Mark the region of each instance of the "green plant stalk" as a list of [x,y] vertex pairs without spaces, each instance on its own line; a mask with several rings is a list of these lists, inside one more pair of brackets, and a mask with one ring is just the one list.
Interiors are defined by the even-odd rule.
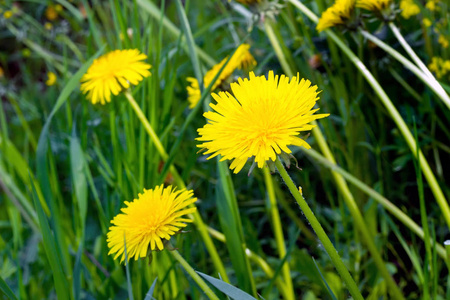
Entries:
[[[375,91],[385,106],[387,110],[396,124],[411,150],[412,154],[422,162],[422,170],[441,210],[448,227],[450,228],[450,208],[446,199],[428,163],[421,150],[416,152],[417,145],[412,135],[403,119],[383,89],[367,68],[351,50],[346,44],[344,44],[334,32],[330,30],[323,30],[338,46],[344,52],[366,79]],[[319,18],[298,0],[287,0],[299,9],[313,21],[317,23]]]
[[[231,282],[229,280],[223,264],[210,236],[209,236],[207,228],[204,223],[198,211],[193,213],[193,217],[194,223],[203,239],[203,240],[208,251],[211,256],[213,263],[223,280],[227,282]],[[138,118],[143,126],[149,135],[155,147],[164,161],[168,160],[168,155],[155,132],[129,90],[125,91],[125,95],[130,104],[134,110]],[[181,177],[173,165],[169,169],[177,184],[180,189],[187,188],[183,181]]]
[[444,103],[450,108],[450,98],[443,88],[436,79],[427,67],[417,55],[410,46],[404,38],[400,32],[399,28],[392,22],[390,21],[389,26],[396,37],[402,46],[405,50],[410,56],[413,60],[426,75],[434,86],[436,87],[436,92],[439,92],[438,96],[439,95]]
[[360,33],[366,38],[384,50],[401,63],[408,69],[418,77],[424,83],[443,101],[445,105],[450,108],[450,98],[446,92],[429,71],[430,75],[424,72],[415,65],[401,54],[397,51],[379,39],[368,32],[364,30],[360,30]]
[[[425,241],[425,237],[423,229],[407,215],[391,202],[380,194],[354,176],[349,173],[336,164],[330,161],[319,153],[313,149],[307,149],[301,148],[304,154],[308,155],[312,158],[317,162],[339,174],[366,194],[375,200],[413,232],[420,238]],[[438,255],[447,262],[447,258],[445,248],[440,244],[436,243],[436,248]]]
[[[281,222],[276,200],[274,187],[273,180],[270,174],[268,167],[264,167],[263,170],[266,188],[270,204],[269,208],[271,216],[274,233],[280,259],[283,259],[286,255],[286,249],[284,241],[284,237]],[[283,276],[286,284],[288,299],[295,299],[295,295],[294,293],[292,279],[291,277],[289,263],[285,262],[282,269]]]
[[[352,194],[345,181],[341,175],[332,171],[332,175],[356,224],[355,228],[359,229],[369,250],[373,257],[375,263],[377,267],[389,286],[392,294],[397,299],[404,299],[402,294],[395,282],[390,275],[384,262],[375,244],[371,233],[368,229]],[[316,126],[311,130],[321,150],[329,161],[336,163],[336,161],[319,127]],[[281,50],[280,42],[276,38],[275,36],[271,34],[269,29],[267,35],[282,65],[285,72],[291,77],[293,76],[293,72],[289,65],[281,62],[286,60]],[[315,121],[311,124],[318,125]]]
[[291,193],[299,205],[302,211],[317,235],[341,277],[346,284],[349,291],[354,299],[363,299],[358,287],[346,267],[332,243],[323,229],[320,223],[299,191],[285,169],[280,159],[276,159],[275,163],[279,173],[288,187]]
[[188,263],[179,253],[177,250],[176,250],[169,251],[175,259],[182,265],[185,270],[198,285],[209,298],[215,300],[220,300],[219,299],[210,288]]

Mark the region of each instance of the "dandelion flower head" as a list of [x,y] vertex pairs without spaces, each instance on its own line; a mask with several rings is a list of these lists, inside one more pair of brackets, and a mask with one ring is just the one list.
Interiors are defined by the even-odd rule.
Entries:
[[249,158],[253,158],[258,167],[262,168],[267,160],[275,161],[278,154],[292,153],[288,146],[301,146],[309,149],[310,147],[306,142],[298,136],[300,132],[312,129],[314,125],[309,124],[311,121],[328,116],[328,114],[313,114],[319,109],[313,109],[318,97],[317,86],[311,86],[310,80],[300,79],[298,75],[290,80],[285,75],[277,76],[271,71],[267,76],[256,76],[252,71],[247,79],[239,79],[237,83],[232,83],[231,88],[233,95],[227,92],[222,92],[212,95],[218,104],[209,104],[213,110],[203,114],[209,122],[202,128],[198,129],[199,135],[197,140],[203,142],[196,147],[207,149],[206,154],[211,154],[208,159],[221,154],[223,160],[232,160],[230,167],[236,174],[241,170]]
[[99,103],[104,104],[111,101],[111,94],[118,95],[122,90],[130,87],[130,84],[136,85],[146,77],[152,75],[148,70],[152,67],[144,61],[147,57],[146,55],[141,53],[136,49],[129,49],[127,50],[115,50],[104,55],[95,60],[81,79],[82,84],[80,88],[82,92],[87,94],[87,98],[94,104]]
[[328,28],[333,27],[337,25],[344,24],[349,20],[354,9],[355,3],[356,0],[336,0],[336,2],[324,12],[322,14],[320,18],[316,29],[320,32]]
[[[212,86],[211,91],[213,91],[230,77],[236,69],[249,69],[255,66],[256,62],[254,58],[249,51],[251,45],[245,44],[241,44],[237,49],[217,79]],[[187,79],[190,84],[187,88],[189,105],[189,108],[193,109],[201,98],[201,93],[199,84],[196,78],[189,77]],[[219,63],[213,66],[205,75],[203,79],[204,87],[208,87],[214,79],[217,74],[228,60],[228,56]]]
[[47,86],[51,86],[55,84],[57,80],[57,78],[56,74],[52,72],[48,72],[47,75],[47,79],[45,83]]
[[371,11],[382,11],[389,7],[392,2],[392,0],[357,0],[357,4],[356,5],[357,7]]
[[107,242],[110,249],[109,254],[115,254],[114,259],[122,255],[121,262],[125,260],[125,248],[124,241],[126,241],[127,259],[134,257],[136,261],[140,257],[146,257],[149,250],[164,250],[164,241],[168,241],[176,232],[185,227],[187,222],[193,221],[183,216],[195,212],[195,207],[188,208],[188,206],[196,201],[191,190],[183,190],[177,191],[170,186],[165,189],[162,184],[153,189],[146,190],[131,202],[125,201],[126,207],[121,209],[121,212],[110,222],[114,225],[109,228],[107,235]]
[[402,0],[400,3],[400,9],[402,10],[401,15],[403,18],[407,19],[420,13],[420,9],[418,5],[413,2],[415,1],[411,0]]

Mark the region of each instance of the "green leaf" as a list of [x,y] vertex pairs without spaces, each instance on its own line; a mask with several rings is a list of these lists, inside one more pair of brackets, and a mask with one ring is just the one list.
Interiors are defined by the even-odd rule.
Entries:
[[197,271],[197,273],[216,288],[225,294],[229,297],[233,299],[240,300],[257,300],[257,299],[245,292],[223,281],[202,273]]

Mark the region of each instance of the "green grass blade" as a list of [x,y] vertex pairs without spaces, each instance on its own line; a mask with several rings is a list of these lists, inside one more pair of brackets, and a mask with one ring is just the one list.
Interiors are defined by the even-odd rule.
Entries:
[[4,294],[7,297],[11,300],[17,300],[17,298],[13,292],[7,284],[2,277],[1,275],[0,278],[0,289]]
[[68,291],[68,283],[66,277],[63,272],[63,268],[61,260],[61,253],[59,253],[59,250],[55,243],[55,240],[50,228],[46,217],[37,195],[36,190],[33,183],[31,184],[35,207],[37,212],[42,235],[43,239],[44,247],[52,272],[55,286],[56,292],[58,299],[65,300],[69,300],[70,298]]

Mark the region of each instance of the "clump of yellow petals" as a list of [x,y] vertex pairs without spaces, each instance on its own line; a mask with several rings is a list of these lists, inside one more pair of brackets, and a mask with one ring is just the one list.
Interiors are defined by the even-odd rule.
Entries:
[[57,80],[57,78],[56,74],[52,72],[48,72],[47,75],[47,79],[45,83],[47,86],[51,86],[55,84]]
[[446,49],[447,48],[449,47],[449,42],[447,38],[442,34],[440,34],[438,38],[438,42],[442,47]]
[[431,11],[435,11],[438,9],[438,5],[437,7],[439,1],[437,0],[429,0],[425,5],[426,8]]
[[129,49],[127,50],[115,50],[104,55],[95,60],[81,79],[82,84],[80,88],[82,92],[87,94],[87,98],[94,104],[99,103],[104,104],[111,101],[111,94],[118,95],[122,90],[130,87],[130,84],[136,85],[146,77],[152,75],[148,70],[152,67],[144,61],[147,57],[136,49]]
[[415,2],[414,4],[414,0],[402,0],[400,3],[400,9],[402,10],[401,14],[403,18],[407,19],[420,13],[420,9],[418,5]]
[[357,0],[357,4],[356,5],[357,7],[371,11],[382,11],[388,7],[392,2],[392,0]]
[[53,21],[57,19],[58,17],[58,12],[55,6],[54,5],[50,5],[46,8],[45,13],[46,18],[50,21]]
[[354,9],[355,3],[356,0],[336,0],[336,2],[324,12],[322,14],[317,25],[316,29],[320,32],[328,28],[333,27],[337,25],[345,24],[349,20]]
[[431,62],[428,67],[429,67],[430,71],[434,72],[437,78],[440,79],[450,74],[450,60],[444,60],[443,58],[439,57],[433,57]]
[[287,146],[301,146],[309,149],[310,147],[305,141],[297,136],[303,131],[311,130],[315,125],[307,124],[314,120],[328,116],[328,114],[313,114],[319,109],[313,109],[318,97],[317,86],[311,86],[311,81],[294,77],[290,80],[285,75],[277,76],[271,71],[267,76],[256,76],[252,71],[247,79],[239,78],[238,82],[230,84],[233,95],[227,92],[222,92],[212,95],[218,104],[209,104],[214,111],[206,112],[204,115],[208,122],[203,128],[198,129],[199,136],[197,140],[203,142],[196,147],[206,149],[205,154],[211,154],[208,159],[221,154],[223,160],[232,160],[230,167],[236,174],[241,170],[249,158],[253,158],[260,169],[268,160],[275,161],[278,155],[292,152]]
[[431,20],[428,18],[423,18],[422,22],[425,27],[429,28],[432,24]]
[[[256,65],[256,61],[249,51],[251,45],[245,44],[241,44],[237,49],[217,79],[212,86],[211,91],[213,91],[230,77],[236,69],[250,69]],[[187,87],[189,106],[189,108],[193,109],[201,98],[201,92],[199,84],[197,79],[192,77],[188,77],[187,80],[191,85]],[[227,61],[229,57],[226,57],[219,63],[213,66],[205,75],[203,79],[203,83],[204,87],[208,87],[214,79],[218,73]]]
[[14,13],[10,10],[8,10],[3,13],[3,17],[6,19],[10,19],[13,15]]
[[195,212],[195,207],[188,208],[188,206],[196,201],[191,190],[183,190],[177,191],[170,186],[165,189],[162,184],[153,189],[146,190],[131,202],[125,201],[126,207],[121,209],[121,212],[110,222],[114,225],[109,228],[107,235],[107,242],[110,249],[108,255],[115,254],[114,259],[122,255],[121,262],[125,259],[125,241],[128,260],[133,257],[137,260],[140,257],[146,257],[149,251],[164,249],[164,241],[168,241],[171,237],[181,229],[187,226],[187,222],[193,221],[183,216]]

